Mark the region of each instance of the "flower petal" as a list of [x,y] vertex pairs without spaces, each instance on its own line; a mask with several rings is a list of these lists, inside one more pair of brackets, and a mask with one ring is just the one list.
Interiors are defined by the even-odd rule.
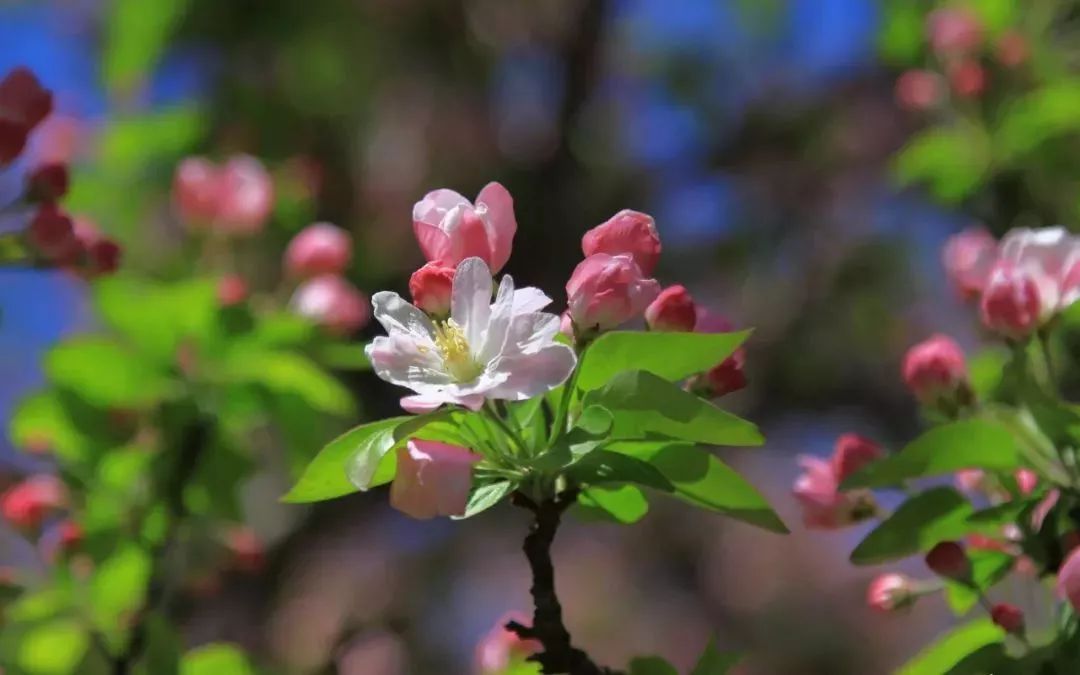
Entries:
[[558,386],[567,379],[575,366],[577,359],[575,353],[570,347],[560,344],[552,344],[533,353],[501,357],[496,365],[497,372],[505,373],[507,377],[506,381],[489,391],[487,395],[491,398],[514,400],[523,400],[540,395]]
[[522,353],[532,353],[553,342],[560,329],[560,317],[553,314],[538,312],[514,315],[503,350],[504,355],[511,356]]
[[377,337],[366,347],[365,351],[377,375],[383,380],[418,391],[426,388],[444,386],[453,380],[445,370],[442,360],[433,346],[408,334],[398,332],[390,335]]
[[465,259],[458,267],[453,282],[451,306],[451,318],[463,331],[466,339],[470,345],[480,345],[490,320],[491,310],[492,278],[487,264],[480,258],[473,257]]
[[504,275],[499,287],[495,301],[491,306],[491,314],[483,342],[475,353],[477,360],[481,363],[487,363],[493,360],[502,352],[513,317],[514,303],[514,287],[512,278],[508,275]]
[[552,299],[539,289],[534,287],[525,287],[514,291],[514,306],[513,310],[515,315],[540,311],[551,303]]
[[480,191],[476,201],[477,208],[488,226],[491,251],[491,269],[496,273],[504,267],[510,256],[517,225],[513,207],[513,198],[504,186],[497,182],[491,182]]
[[380,323],[388,333],[403,332],[425,338],[430,341],[434,339],[434,327],[429,317],[416,307],[407,302],[396,293],[385,291],[374,294],[371,299],[373,315]]
[[447,211],[461,204],[470,205],[469,201],[462,195],[453,190],[447,189],[437,189],[426,194],[423,199],[415,204],[413,208],[413,223],[421,222],[438,227]]

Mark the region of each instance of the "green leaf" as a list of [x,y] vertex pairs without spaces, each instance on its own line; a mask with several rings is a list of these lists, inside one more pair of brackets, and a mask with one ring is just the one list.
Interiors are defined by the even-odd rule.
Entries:
[[62,619],[36,626],[28,630],[19,643],[16,659],[17,664],[25,675],[68,675],[77,672],[77,668],[89,648],[90,639],[85,629],[74,619]]
[[94,287],[95,308],[108,326],[122,334],[126,340],[157,361],[171,366],[175,361],[179,347],[187,339],[200,340],[212,330],[218,308],[215,282],[208,279],[197,279],[168,284],[154,282],[128,275],[118,275],[100,280]]
[[673,666],[663,659],[659,657],[639,657],[634,659],[630,662],[629,675],[678,675],[677,671]]
[[965,198],[979,187],[990,165],[990,154],[989,145],[985,135],[973,127],[959,126],[952,128],[934,127],[913,137],[897,156],[893,168],[896,179],[902,186],[918,182],[927,184],[937,198],[949,203],[955,203]]
[[864,487],[885,487],[900,484],[909,479],[949,474],[961,469],[978,468],[993,471],[1010,471],[1022,466],[1022,458],[1016,443],[1007,429],[999,424],[982,420],[964,420],[936,427],[922,435],[899,452],[873,463],[846,479],[841,486],[845,489]]
[[726,675],[742,659],[741,655],[719,652],[714,639],[707,646],[705,651],[689,675]]
[[930,646],[926,648],[899,670],[895,675],[927,675],[947,672],[967,656],[978,649],[1002,640],[1004,635],[1001,629],[996,626],[988,619],[981,619],[960,626],[947,633]]
[[306,357],[293,352],[281,351],[255,351],[246,349],[235,351],[225,364],[226,376],[239,382],[259,385],[276,394],[289,394],[298,396],[314,409],[334,415],[345,416],[354,413],[354,405],[351,394],[339,381]]
[[318,360],[327,367],[337,370],[360,371],[371,371],[371,364],[362,345],[333,343],[326,345],[318,350]]
[[1045,86],[1013,100],[1006,109],[994,134],[998,151],[1004,160],[1014,160],[1053,139],[1080,130],[1080,122],[1075,113],[1080,105],[1080,81],[1059,81]]
[[51,382],[74,392],[91,404],[102,407],[125,407],[138,408],[155,404],[169,392],[170,382],[164,375],[133,355],[114,341],[98,337],[80,337],[61,344],[51,350],[45,358],[45,370]]
[[107,37],[102,58],[102,68],[106,84],[115,95],[132,95],[132,89],[146,82],[167,45],[169,37],[187,9],[190,0],[113,0],[107,20]]
[[925,14],[922,8],[915,4],[902,1],[885,3],[880,7],[883,14],[877,39],[879,52],[885,61],[894,64],[904,65],[916,60],[923,45],[925,30]]
[[928,550],[941,541],[958,539],[973,531],[992,531],[994,527],[970,523],[969,518],[974,511],[970,501],[951,487],[937,487],[910,498],[885,520],[869,533],[851,554],[851,561],[858,565],[878,564]]
[[643,492],[633,485],[624,484],[619,486],[601,487],[593,486],[583,491],[578,498],[579,505],[587,509],[595,509],[601,511],[617,522],[624,524],[631,524],[638,521],[646,515],[649,507],[648,502]]
[[465,519],[476,515],[494,506],[514,490],[515,484],[505,480],[475,488],[472,492],[463,515],[453,519]]
[[57,584],[36,590],[26,592],[5,609],[5,619],[15,622],[32,622],[54,617],[69,608],[72,603],[72,589],[66,584]]
[[214,643],[197,648],[186,653],[183,658],[180,669],[181,675],[255,675],[255,671],[243,651],[233,645],[221,643]]
[[93,441],[81,433],[56,394],[48,391],[35,394],[24,399],[17,407],[11,418],[9,426],[11,440],[16,447],[25,449],[40,446],[67,462],[77,462],[88,458],[92,451]]
[[611,412],[605,406],[586,403],[586,407],[575,422],[575,427],[582,430],[592,437],[597,437],[609,435],[613,424],[613,417]]
[[612,439],[638,440],[653,437],[684,440],[717,445],[748,446],[759,445],[764,441],[755,425],[728,413],[676,385],[648,372],[636,370],[619,373],[602,388],[588,393],[584,400],[587,412],[590,407],[602,406],[614,414],[614,425],[610,433]]
[[159,612],[155,612],[146,617],[146,641],[142,656],[135,670],[135,675],[178,675],[182,648],[182,641],[170,621]]
[[616,442],[608,446],[608,450],[630,455],[649,462],[673,484],[675,496],[696,506],[721,513],[772,532],[787,533],[787,528],[757,489],[735,471],[712,454],[691,444],[648,442]]
[[750,335],[752,331],[726,333],[636,332],[615,331],[603,334],[588,348],[583,356],[576,384],[579,389],[588,391],[602,387],[613,377],[626,370],[644,370],[671,381],[678,381],[711,368],[730,356]]
[[142,607],[152,571],[152,562],[150,554],[137,544],[127,544],[114,553],[98,567],[90,584],[90,606],[95,624],[105,637],[111,648],[117,651],[123,648],[130,619]]
[[980,592],[984,592],[1005,577],[1012,569],[1015,559],[1012,555],[1000,551],[986,550],[969,550],[968,555],[972,569],[971,585],[945,580],[945,596],[951,610],[958,616],[965,614],[978,602]]
[[596,450],[586,455],[570,468],[569,474],[576,480],[586,485],[629,482],[643,485],[667,492],[675,490],[673,484],[656,468],[648,461],[627,454],[605,450]]

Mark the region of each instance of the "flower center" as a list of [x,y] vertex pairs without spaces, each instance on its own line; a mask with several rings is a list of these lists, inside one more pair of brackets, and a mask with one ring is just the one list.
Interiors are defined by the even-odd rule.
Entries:
[[435,344],[443,358],[446,369],[459,383],[474,379],[483,372],[483,367],[472,357],[468,343],[462,330],[452,319],[435,323]]

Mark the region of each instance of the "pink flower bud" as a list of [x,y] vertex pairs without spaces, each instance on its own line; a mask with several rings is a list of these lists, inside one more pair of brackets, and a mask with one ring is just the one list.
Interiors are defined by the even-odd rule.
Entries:
[[967,386],[967,369],[964,354],[958,345],[949,337],[938,334],[910,348],[905,356],[902,370],[904,382],[914,395],[922,401],[929,403],[942,398],[954,399],[960,390]]
[[229,159],[221,169],[215,229],[235,235],[250,235],[262,229],[272,210],[274,195],[272,179],[261,162],[254,157],[247,155],[238,155]]
[[94,278],[114,273],[119,267],[123,251],[119,244],[107,237],[103,236],[92,222],[84,218],[75,218],[73,226],[74,233],[84,257],[82,272],[86,278]]
[[409,289],[413,299],[412,303],[430,315],[440,317],[448,315],[450,311],[452,291],[452,285],[456,269],[430,261],[413,273],[409,281]]
[[66,264],[75,260],[81,251],[75,235],[71,218],[53,204],[42,204],[30,222],[27,232],[28,243],[43,257],[58,264]]
[[1080,612],[1080,547],[1076,547],[1067,557],[1058,572],[1057,591],[1059,597],[1067,599],[1075,611]]
[[463,447],[432,441],[413,439],[398,451],[397,471],[391,488],[390,503],[396,509],[416,519],[428,519],[438,516],[459,516],[465,513],[471,487],[473,465],[483,458]]
[[342,229],[328,223],[315,223],[305,228],[292,239],[285,252],[285,268],[290,277],[302,279],[325,274],[340,274],[344,272],[352,258],[352,244],[350,235]]
[[587,232],[582,238],[582,250],[586,257],[598,254],[607,254],[611,256],[631,255],[644,275],[651,274],[655,268],[661,252],[661,246],[654,219],[649,215],[625,208],[600,225]]
[[993,267],[998,258],[998,243],[985,228],[975,226],[968,228],[950,237],[943,249],[943,261],[947,276],[966,301],[977,298],[981,293]]
[[838,529],[857,522],[873,515],[876,511],[876,504],[871,493],[867,491],[839,492],[839,482],[832,463],[816,457],[804,456],[799,458],[799,463],[804,471],[797,479],[793,487],[793,494],[801,507],[804,525],[811,529]]
[[172,198],[174,206],[179,216],[189,227],[202,228],[209,227],[217,215],[219,206],[221,185],[220,171],[211,161],[202,157],[190,157],[183,160],[177,167],[174,177],[172,189]]
[[645,309],[645,316],[647,323],[652,330],[663,331],[693,331],[696,324],[697,316],[696,306],[691,296],[683,285],[673,285],[663,290],[651,304]]
[[371,310],[369,301],[362,293],[343,278],[333,275],[321,275],[305,282],[298,287],[293,296],[291,303],[295,311],[327,329],[331,333],[337,335],[347,335],[364,327],[370,319]]
[[39,167],[29,174],[27,178],[27,199],[36,202],[55,202],[67,193],[69,185],[69,176],[67,166],[63,164],[48,164]]
[[7,521],[18,528],[26,530],[36,530],[50,511],[63,507],[67,503],[66,490],[62,482],[53,475],[41,474],[30,477],[8,489],[0,498],[0,512]]
[[971,564],[963,548],[959,543],[952,541],[945,541],[937,544],[925,555],[925,562],[928,568],[941,577],[957,580],[963,580],[969,578],[971,571]]
[[530,624],[529,619],[521,612],[512,612],[503,616],[496,624],[481,640],[476,647],[475,668],[477,675],[501,675],[517,660],[522,660],[542,650],[542,646],[536,639],[523,640],[514,632],[507,629],[505,625],[513,621],[525,626]]
[[574,335],[574,331],[573,322],[568,311],[564,311],[560,317],[560,332],[567,337],[573,339]]
[[734,353],[719,364],[707,371],[695,382],[696,388],[701,389],[700,394],[707,398],[719,398],[723,396],[745,388],[748,383],[744,369],[745,351],[741,346]]
[[1027,496],[1034,492],[1039,480],[1038,475],[1033,471],[1029,469],[1017,469],[1014,475],[1018,486],[1019,491],[1022,496]]
[[232,307],[240,304],[246,301],[249,295],[250,291],[248,283],[242,276],[235,274],[229,274],[224,276],[219,280],[217,288],[217,294],[218,302],[221,307]]
[[903,72],[896,81],[894,94],[897,102],[902,108],[914,112],[922,112],[936,107],[943,99],[945,92],[945,82],[941,75],[931,71],[913,69]]
[[986,72],[978,62],[970,60],[964,60],[950,66],[947,72],[948,79],[954,91],[959,97],[972,98],[979,96],[986,88]]
[[960,491],[967,493],[972,493],[984,491],[986,487],[986,476],[985,472],[979,469],[964,469],[956,472],[954,479],[954,483]]
[[18,67],[9,72],[0,82],[0,165],[7,164],[13,160],[22,152],[30,131],[49,115],[52,110],[53,100],[51,92],[43,88],[35,75],[25,67]]
[[230,556],[230,563],[233,568],[241,572],[254,574],[260,572],[266,565],[266,550],[262,541],[251,528],[244,526],[238,526],[228,530],[225,535],[225,544]]
[[1015,31],[1007,31],[1000,37],[996,46],[996,56],[999,63],[1008,68],[1014,68],[1023,64],[1029,58],[1030,52],[1026,37]]
[[1006,337],[1019,340],[1027,337],[1039,327],[1042,307],[1038,283],[1030,273],[1007,262],[1002,262],[995,266],[990,275],[983,293],[980,305],[980,316],[983,324],[987,329]]
[[449,267],[454,267],[468,257],[479,257],[485,261],[494,275],[508,262],[517,225],[511,195],[500,183],[491,182],[481,190],[474,205],[456,191],[445,189],[432,191],[413,206],[414,233],[427,260]]
[[833,470],[839,483],[868,464],[882,457],[881,448],[873,441],[857,434],[848,433],[840,436],[836,442],[832,459]]
[[943,8],[931,12],[927,18],[927,35],[932,49],[940,57],[952,57],[966,54],[975,50],[980,46],[983,38],[982,27],[978,17],[963,8]]
[[1022,610],[1015,606],[1007,603],[997,603],[991,609],[991,617],[993,622],[1007,632],[1016,634],[1024,632],[1024,616]]
[[566,286],[569,302],[569,312],[578,331],[601,331],[611,329],[641,314],[660,292],[659,282],[645,277],[630,255],[611,255],[600,253],[588,257],[577,266]]
[[913,591],[911,579],[901,574],[895,573],[886,573],[875,577],[868,586],[866,599],[868,606],[877,611],[888,613],[908,606],[913,603],[917,596]]

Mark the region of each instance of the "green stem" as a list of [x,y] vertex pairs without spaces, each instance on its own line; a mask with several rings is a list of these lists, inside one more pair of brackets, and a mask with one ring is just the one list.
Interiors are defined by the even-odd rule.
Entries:
[[526,445],[520,437],[499,414],[494,408],[491,401],[487,401],[482,409],[494,423],[512,442],[516,449],[519,455],[525,452]]
[[549,447],[554,446],[557,441],[559,441],[566,432],[567,421],[569,416],[571,402],[573,397],[580,369],[581,360],[585,353],[579,355],[578,366],[574,369],[569,379],[565,384],[565,388],[554,420],[549,442]]
[[1040,329],[1037,334],[1044,363],[1044,369],[1047,389],[1052,393],[1056,394],[1057,390],[1049,332],[1044,329]]

